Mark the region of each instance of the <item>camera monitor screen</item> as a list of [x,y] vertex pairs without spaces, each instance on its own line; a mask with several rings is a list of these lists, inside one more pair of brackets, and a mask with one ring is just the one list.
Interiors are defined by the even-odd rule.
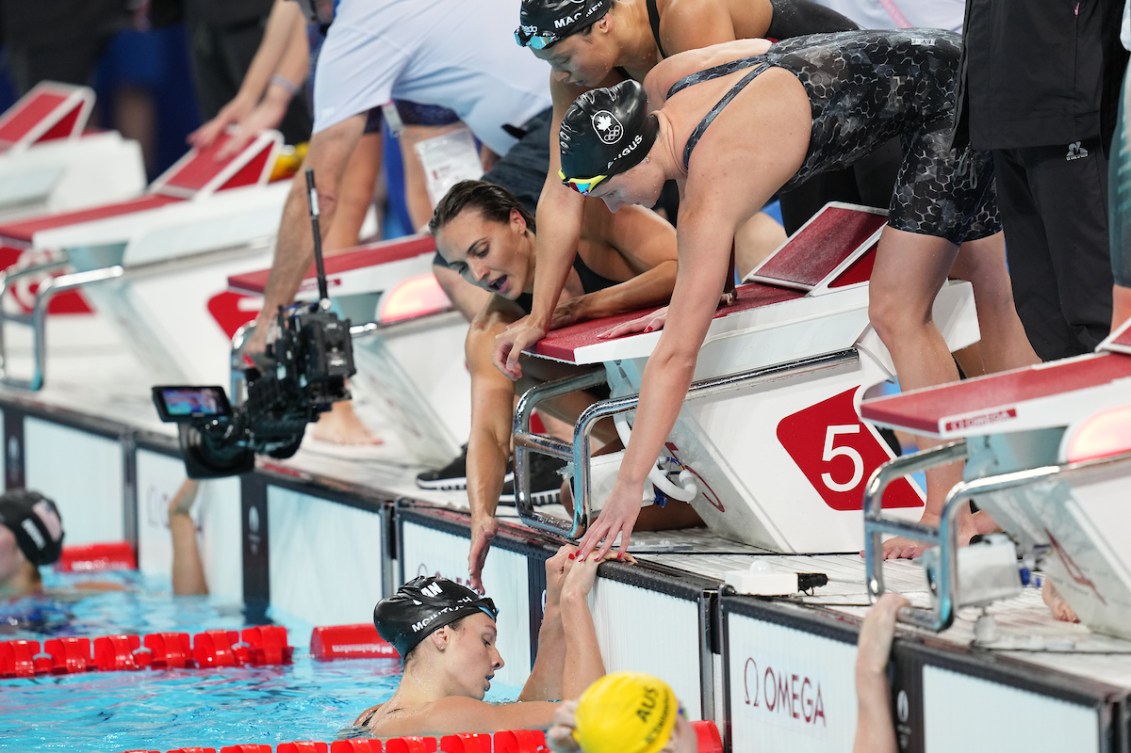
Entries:
[[197,418],[219,417],[230,416],[232,411],[223,388],[218,386],[154,386],[153,391],[153,399],[162,421],[185,421]]

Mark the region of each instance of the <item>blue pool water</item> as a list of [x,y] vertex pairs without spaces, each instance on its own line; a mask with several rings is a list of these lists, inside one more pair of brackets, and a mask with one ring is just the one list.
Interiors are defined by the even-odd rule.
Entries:
[[[142,748],[165,751],[186,746],[215,747],[243,743],[276,743],[302,739],[329,741],[349,733],[349,725],[362,710],[387,698],[399,681],[399,660],[362,660],[314,661],[308,651],[311,626],[272,612],[272,621],[287,626],[290,644],[296,647],[293,664],[286,666],[105,672],[0,680],[0,752],[67,751],[74,753],[107,753]],[[42,640],[53,635],[82,635],[92,637],[118,632],[148,633],[162,631],[196,632],[216,628],[238,629],[248,624],[241,607],[216,605],[206,597],[172,597],[165,586],[129,579],[130,591],[98,593],[75,600],[39,599],[0,604],[0,640],[23,638]],[[487,700],[514,700],[517,688],[493,688]],[[53,575],[47,586],[69,588],[72,584]],[[36,617],[16,626],[20,615]]]

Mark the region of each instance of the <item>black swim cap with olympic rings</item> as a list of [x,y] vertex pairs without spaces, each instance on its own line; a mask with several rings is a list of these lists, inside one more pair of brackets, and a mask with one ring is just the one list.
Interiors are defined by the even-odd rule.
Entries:
[[611,176],[625,171],[640,163],[652,148],[658,134],[658,123],[655,115],[650,114],[644,90],[640,83],[630,79],[611,87],[595,89],[584,93],[576,99],[564,116],[559,129],[559,141],[561,160],[561,177],[567,184],[582,179]]
[[374,608],[374,623],[380,636],[395,647],[402,659],[432,632],[465,617],[484,612],[493,620],[497,619],[498,610],[490,598],[483,597],[470,589],[442,577],[418,576],[401,587],[394,596],[381,600]]
[[591,26],[607,14],[612,5],[612,0],[522,0],[520,10],[520,24],[514,33],[516,42],[521,46],[539,50],[544,49],[572,34],[582,31]]

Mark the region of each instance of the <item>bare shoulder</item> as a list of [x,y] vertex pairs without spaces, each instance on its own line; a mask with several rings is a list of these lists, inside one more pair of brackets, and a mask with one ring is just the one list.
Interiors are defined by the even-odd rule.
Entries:
[[694,49],[674,55],[662,61],[654,67],[645,80],[645,88],[652,108],[659,108],[666,99],[667,93],[674,84],[691,74],[729,62],[762,54],[768,50],[771,44],[767,39],[740,39],[721,43],[698,49]]

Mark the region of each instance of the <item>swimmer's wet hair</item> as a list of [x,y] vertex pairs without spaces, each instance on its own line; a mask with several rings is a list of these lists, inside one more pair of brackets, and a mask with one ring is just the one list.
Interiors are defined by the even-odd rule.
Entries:
[[535,231],[535,219],[532,213],[508,190],[500,186],[480,180],[464,180],[454,185],[438,203],[428,226],[430,233],[434,235],[467,208],[479,211],[486,220],[505,224],[509,223],[511,210],[518,210],[531,232]]

